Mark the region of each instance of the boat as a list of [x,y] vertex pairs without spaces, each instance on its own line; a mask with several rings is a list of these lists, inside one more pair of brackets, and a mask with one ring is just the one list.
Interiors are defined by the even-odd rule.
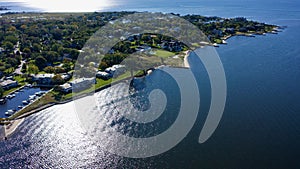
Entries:
[[12,95],[7,95],[6,98],[8,99],[12,99],[13,98]]
[[2,104],[2,105],[6,103],[6,98],[1,98],[0,100],[0,104]]
[[30,95],[29,98],[29,100],[34,100],[36,97],[36,95]]
[[10,116],[8,115],[12,115],[15,111],[10,109],[10,111],[9,109],[6,113],[5,111],[5,115]]
[[22,101],[23,104],[26,105],[29,103],[27,100]]
[[31,84],[28,84],[24,86],[27,87],[32,88],[32,85]]
[[24,107],[21,105],[19,105],[18,108],[21,109]]
[[47,92],[43,91],[38,91],[40,92],[36,92],[35,95],[37,96],[41,96]]

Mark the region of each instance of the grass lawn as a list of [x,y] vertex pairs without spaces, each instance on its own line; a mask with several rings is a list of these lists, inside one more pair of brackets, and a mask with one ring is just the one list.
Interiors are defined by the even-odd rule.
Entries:
[[17,81],[18,81],[18,84],[22,86],[26,84],[26,78],[24,78],[20,75],[18,75],[13,78]]
[[77,93],[70,93],[63,95],[62,94],[61,101],[63,101],[69,99],[70,99],[75,96],[78,96],[84,94],[90,93],[100,88],[110,84],[113,82],[116,82],[127,78],[131,76],[129,71],[128,71],[123,74],[115,78],[106,80],[101,79],[97,78],[96,79],[97,83],[91,87],[82,91],[81,91]]
[[42,97],[37,100],[33,103],[26,107],[20,111],[16,113],[10,117],[8,118],[12,119],[17,117],[25,113],[33,110],[48,104],[51,103],[58,102],[55,99],[53,94],[51,90],[50,92],[46,94]]
[[96,78],[97,82],[96,84],[91,87],[87,89],[74,94],[74,93],[63,94],[63,93],[56,91],[53,90],[49,92],[45,95],[37,100],[33,103],[23,109],[9,118],[9,119],[13,119],[25,113],[41,107],[50,103],[57,103],[61,101],[65,101],[75,96],[81,96],[79,95],[90,93],[100,88],[112,83],[112,82],[116,82],[130,77],[131,75],[129,71],[128,71],[123,74],[117,77],[117,78],[106,80]]
[[3,96],[6,96],[12,92],[13,92],[18,89],[22,86],[26,84],[26,78],[23,78],[19,75],[18,75],[13,78],[17,81],[18,81],[18,86],[10,89],[9,90],[5,90],[3,94]]
[[154,52],[155,52],[155,56],[162,57],[163,58],[167,58],[175,55],[175,53],[163,50],[159,49],[155,49]]

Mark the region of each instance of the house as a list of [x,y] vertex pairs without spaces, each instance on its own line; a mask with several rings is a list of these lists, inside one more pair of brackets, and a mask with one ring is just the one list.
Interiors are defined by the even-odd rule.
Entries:
[[32,80],[36,82],[37,84],[50,85],[52,83],[52,79],[54,76],[54,74],[36,74],[38,75],[33,75],[32,78]]
[[19,82],[10,79],[6,80],[0,83],[0,85],[1,85],[3,89],[9,89],[15,87],[19,86],[18,85],[18,83]]
[[66,81],[70,80],[71,79],[71,75],[67,73],[64,73],[60,74],[63,80]]
[[142,46],[135,47],[137,48],[135,50],[138,52],[142,53],[143,52],[147,52],[151,51],[152,48],[149,46],[144,45]]
[[65,93],[68,93],[72,91],[72,87],[70,83],[66,83],[64,84],[59,86],[60,90]]
[[233,28],[226,28],[225,31],[226,33],[230,33],[231,34],[235,33],[235,29]]
[[249,30],[245,27],[241,27],[239,30],[239,32],[247,32]]
[[223,33],[222,30],[219,30],[215,29],[211,32],[214,34],[218,36],[222,36]]
[[182,47],[181,42],[177,41],[172,41],[170,42],[164,42],[160,45],[163,49],[173,52],[171,51],[177,52],[182,51]]
[[96,74],[97,79],[98,78],[105,79],[109,79],[111,76],[111,74],[106,72],[100,71],[99,70]]
[[79,78],[74,80],[68,83],[71,85],[73,90],[78,91],[85,89],[96,83],[96,79],[94,77],[90,78]]
[[111,78],[113,76],[117,76],[126,72],[126,68],[125,65],[114,65],[111,67],[109,67],[105,69],[105,72],[109,74],[110,74]]

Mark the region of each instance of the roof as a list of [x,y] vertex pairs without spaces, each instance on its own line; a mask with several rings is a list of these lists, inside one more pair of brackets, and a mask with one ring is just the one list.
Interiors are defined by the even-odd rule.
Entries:
[[79,78],[74,80],[69,83],[74,84],[76,84],[81,83],[87,81],[92,81],[96,79],[93,77],[91,78]]
[[6,80],[0,83],[1,86],[5,86],[13,84],[16,84],[18,82],[13,80],[12,80],[8,79],[10,80]]
[[62,85],[59,86],[63,89],[68,89],[72,87],[70,84],[71,83],[66,83]]
[[54,76],[54,74],[38,74],[33,77],[37,78],[53,78]]
[[98,71],[96,75],[105,76],[109,76],[110,74],[106,72],[100,71]]

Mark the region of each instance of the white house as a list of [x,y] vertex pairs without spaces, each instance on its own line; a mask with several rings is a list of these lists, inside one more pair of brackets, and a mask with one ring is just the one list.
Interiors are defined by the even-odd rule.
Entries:
[[10,79],[6,80],[0,83],[0,85],[1,85],[3,89],[8,89],[13,87],[17,87],[18,86],[18,82]]
[[72,87],[73,90],[82,90],[87,88],[96,83],[96,80],[93,76],[92,78],[79,78],[74,80],[70,82],[69,82]]
[[54,74],[39,74],[31,76],[33,77],[33,81],[37,82],[39,84],[47,84],[47,85],[52,83],[52,79],[54,76]]
[[125,65],[114,65],[111,67],[109,67],[105,69],[105,72],[110,74],[112,77],[113,75],[117,76],[121,74],[126,72],[126,68]]
[[99,70],[96,74],[96,76],[97,78],[108,79],[111,77],[111,74],[106,72],[100,71]]
[[59,86],[61,90],[65,93],[68,93],[72,91],[72,87],[70,83],[66,83],[64,84]]

